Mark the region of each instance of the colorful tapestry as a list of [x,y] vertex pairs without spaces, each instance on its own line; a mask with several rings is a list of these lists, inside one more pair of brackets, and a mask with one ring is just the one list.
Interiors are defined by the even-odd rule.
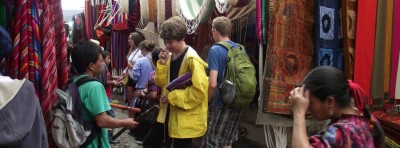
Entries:
[[343,31],[343,47],[344,67],[344,72],[346,75],[347,79],[353,79],[354,73],[354,59],[355,39],[356,27],[357,7],[357,0],[344,0],[341,2],[342,8],[342,17],[343,23],[342,27]]
[[340,19],[340,1],[322,0],[315,0],[315,26],[314,35],[315,51],[316,51],[315,55],[316,59],[315,62],[315,66],[332,66],[337,68],[343,71],[343,63],[342,40],[342,31]]
[[268,112],[280,114],[291,114],[291,109],[289,101],[288,103],[289,92],[296,86],[298,86],[304,77],[312,68],[312,53],[313,51],[312,38],[314,15],[314,8],[313,1],[305,1],[289,0],[285,1],[275,0],[269,0],[269,30],[268,37],[267,64],[265,82],[267,95],[265,96],[263,104],[263,112]]
[[[397,78],[399,78],[400,77],[400,73],[398,71],[399,60],[400,48],[400,0],[399,2],[398,0],[394,2],[394,14],[393,32],[392,51],[391,56],[392,54],[391,61],[391,72],[390,91],[390,98],[393,98],[400,99],[400,87],[396,87],[396,84],[400,85],[399,83],[396,83]],[[395,96],[397,93],[399,97],[395,97]]]
[[359,84],[365,92],[368,97],[370,94],[371,79],[372,71],[373,54],[375,34],[376,14],[377,5],[377,1],[360,1],[358,2],[356,36],[357,37],[356,42],[355,56],[354,75],[354,79],[355,83]]
[[[127,32],[127,29],[125,30],[126,29],[118,30],[120,31],[115,30],[116,26],[123,24],[128,24],[127,20],[127,16],[123,15],[122,13],[118,12],[118,10],[120,6],[114,0],[113,4],[115,8],[113,13],[117,13],[113,19],[112,22],[113,28],[114,28],[111,33],[111,55],[112,59],[111,63],[113,68],[120,69],[125,68],[127,63],[126,60],[126,55],[127,53],[130,48],[128,43],[129,33],[131,32]],[[135,0],[135,5],[137,4],[138,0]],[[124,28],[126,27],[121,27]]]

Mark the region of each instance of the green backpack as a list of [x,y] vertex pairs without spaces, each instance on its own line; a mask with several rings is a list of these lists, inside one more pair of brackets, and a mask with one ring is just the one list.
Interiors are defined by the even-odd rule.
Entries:
[[223,41],[215,44],[221,46],[227,49],[228,51],[226,68],[224,72],[225,76],[225,80],[228,80],[234,84],[236,93],[235,96],[232,106],[237,107],[242,107],[250,104],[251,100],[252,101],[256,91],[256,72],[254,66],[251,62],[243,46],[239,44],[236,46],[231,46],[228,42]]

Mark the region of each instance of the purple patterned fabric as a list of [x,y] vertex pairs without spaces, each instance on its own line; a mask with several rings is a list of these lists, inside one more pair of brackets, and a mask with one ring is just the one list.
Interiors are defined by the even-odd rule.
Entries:
[[192,81],[191,80],[192,75],[189,71],[188,73],[186,73],[170,82],[167,87],[168,90],[171,91],[175,89],[184,89],[189,86],[192,85]]
[[348,148],[371,148],[378,147],[383,143],[374,143],[374,139],[370,127],[370,123],[376,126],[380,126],[376,118],[372,117],[370,121],[365,118],[361,116],[353,115],[343,115],[340,119],[334,120],[322,131],[316,135],[310,137],[309,139],[311,147],[318,148],[329,148],[333,147]]
[[161,87],[160,87],[156,85],[154,80],[156,71],[155,70],[151,72],[149,76],[148,85],[148,92],[152,92],[156,91],[158,95],[161,95]]

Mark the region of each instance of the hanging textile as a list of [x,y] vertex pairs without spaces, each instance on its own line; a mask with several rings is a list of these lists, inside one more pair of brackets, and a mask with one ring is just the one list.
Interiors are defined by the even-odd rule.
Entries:
[[6,4],[8,5],[15,6],[16,10],[15,17],[11,26],[15,26],[11,28],[11,35],[13,42],[13,51],[8,57],[5,63],[6,67],[6,74],[15,79],[21,79],[25,78],[31,81],[34,85],[36,89],[36,93],[39,97],[40,80],[39,78],[40,72],[40,66],[39,65],[40,61],[39,57],[40,53],[40,41],[38,23],[38,2],[35,0],[23,0],[19,1],[13,1],[13,4]]
[[[313,48],[312,41],[314,10],[311,4],[312,0],[307,1],[287,0],[289,1],[270,0],[269,5],[269,16],[270,18],[269,25],[267,59],[267,65],[264,89],[266,93],[262,107],[264,112],[267,112],[281,114],[291,114],[291,108],[290,103],[288,103],[289,92],[297,86],[298,86],[304,77],[312,68],[312,52]],[[291,7],[291,12],[286,10]]]
[[212,11],[214,7],[215,9],[215,4],[214,0],[201,0],[197,1],[189,0],[178,0],[177,3],[177,10],[180,17],[184,19],[188,27],[187,34],[193,34],[196,30],[199,24],[208,19]]
[[[400,59],[398,62],[397,72],[396,83],[396,87],[395,96],[396,100],[399,100],[400,96]],[[400,54],[399,52],[399,56],[400,58]]]
[[384,57],[384,61],[383,84],[383,90],[385,94],[385,96],[389,97],[390,84],[390,80],[391,60],[392,43],[393,37],[393,26],[394,6],[394,1],[396,0],[387,0],[386,18],[385,37]]
[[316,0],[315,7],[315,27],[314,34],[315,52],[316,50],[315,57],[316,57],[315,64],[317,66],[332,66],[337,68],[343,71],[343,65],[342,42],[342,37],[340,17],[340,1],[322,0]]
[[266,44],[267,44],[268,40],[269,33],[268,31],[270,26],[269,25],[270,21],[269,14],[269,5],[270,3],[268,1],[264,0],[261,1],[262,7],[261,5],[262,9],[261,7],[262,14],[261,12],[262,16],[261,15],[262,19],[262,32],[261,32],[262,34],[263,42],[261,43]]
[[261,5],[262,1],[261,3],[262,0],[256,0],[256,24],[257,38],[260,43],[262,43],[263,40],[262,35],[262,12]]
[[130,10],[129,8],[128,23],[128,25],[129,29],[128,27],[129,32],[134,32],[140,20],[140,7],[139,0],[129,0],[129,6]]
[[269,21],[269,14],[268,16],[269,11],[268,6],[269,2],[268,1],[260,0],[256,0],[256,23],[257,33],[257,37],[260,43],[265,44],[267,44],[268,36],[268,34],[267,36],[269,25],[268,27]]
[[94,29],[95,23],[100,13],[96,8],[97,6],[101,5],[101,1],[87,0],[85,0],[85,5],[84,14],[86,19],[85,19],[86,37],[87,40],[94,39],[98,40],[97,39],[96,33]]
[[237,8],[231,5],[229,5],[227,10],[226,13],[226,17],[232,20],[234,20],[244,16],[253,11],[256,7],[256,1],[254,0],[250,0],[248,4],[242,7]]
[[356,36],[357,37],[356,42],[355,56],[354,75],[354,81],[360,85],[365,92],[366,96],[370,96],[371,80],[372,73],[373,51],[374,47],[375,31],[376,17],[377,1],[358,1],[357,19]]
[[385,1],[378,1],[377,16],[376,32],[375,43],[374,57],[373,66],[372,76],[371,89],[371,98],[385,98],[385,93],[389,93],[390,65],[390,53],[392,48],[392,44],[393,18],[393,0],[389,0]]
[[[125,68],[127,63],[126,62],[126,56],[127,52],[130,48],[127,41],[128,41],[129,36],[128,27],[118,27],[118,25],[124,24],[128,24],[127,19],[128,21],[128,15],[120,13],[119,9],[119,4],[115,1],[113,1],[113,4],[114,8],[113,12],[115,16],[112,21],[113,31],[112,29],[111,36],[111,45],[112,67],[119,69]],[[136,6],[136,3],[138,0],[134,2]]]
[[400,1],[396,0],[398,1],[394,1],[394,13],[393,36],[392,54],[391,63],[392,65],[391,70],[391,74],[390,93],[390,98],[393,98],[400,99],[400,86],[398,87],[395,86],[397,85],[395,84],[400,85],[400,81],[396,83],[397,80],[398,79],[400,79],[400,73],[398,67],[400,60],[399,61],[400,47]]
[[161,27],[161,24],[166,20],[173,16],[177,16],[178,15],[176,7],[177,6],[176,4],[177,0],[158,0],[157,5],[158,3],[157,10],[157,23],[158,33]]
[[346,75],[347,79],[349,79],[353,80],[354,66],[354,59],[355,39],[356,26],[357,8],[357,0],[344,0],[341,2],[342,8],[342,14],[341,12],[343,23],[342,27],[343,33],[343,47],[344,67],[344,72]]
[[238,8],[247,6],[247,5],[253,1],[255,0],[228,0],[228,2],[229,6],[236,7]]
[[[160,1],[156,0],[143,0],[146,2],[142,3],[141,4],[141,21],[144,23],[139,23],[138,28],[135,29],[142,34],[145,38],[145,39],[149,40],[154,41],[156,47],[159,47],[160,45],[160,40],[161,40],[156,27],[157,27],[158,11],[157,10],[159,5],[158,2]],[[160,13],[164,13],[166,12],[162,12]]]
[[7,20],[6,19],[7,10],[6,12],[6,0],[0,0],[0,26],[6,27],[5,26]]
[[57,64],[58,78],[58,87],[63,89],[65,85],[68,78],[69,68],[67,60],[67,48],[68,46],[66,38],[67,38],[64,27],[64,22],[63,13],[61,5],[61,0],[54,0],[52,4],[53,6],[53,21],[54,29],[58,31],[55,32],[54,41],[54,45],[56,49]]

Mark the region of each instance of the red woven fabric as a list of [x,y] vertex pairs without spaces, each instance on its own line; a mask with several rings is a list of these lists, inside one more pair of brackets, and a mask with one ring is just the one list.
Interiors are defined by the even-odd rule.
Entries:
[[354,73],[354,82],[358,83],[365,91],[366,96],[370,96],[372,69],[373,56],[374,44],[375,35],[376,19],[377,1],[358,1],[357,21],[356,34],[357,39],[356,40],[355,58]]

